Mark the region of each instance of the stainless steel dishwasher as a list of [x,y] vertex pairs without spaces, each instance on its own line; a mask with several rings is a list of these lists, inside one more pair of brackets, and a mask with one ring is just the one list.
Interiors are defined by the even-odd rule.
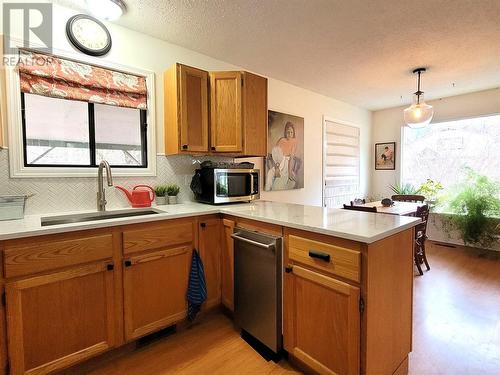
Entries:
[[234,307],[235,321],[237,325],[275,353],[281,352],[282,344],[282,237],[277,237],[236,227],[232,236],[234,243]]

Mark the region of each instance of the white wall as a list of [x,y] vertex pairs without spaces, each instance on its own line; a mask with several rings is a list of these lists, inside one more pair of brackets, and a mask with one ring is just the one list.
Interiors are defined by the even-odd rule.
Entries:
[[[371,153],[374,153],[373,147],[373,143],[397,141],[397,150],[396,171],[375,171],[373,166],[371,166],[371,192],[375,197],[379,196],[386,197],[392,194],[387,185],[399,182],[400,177],[401,155],[401,131],[403,124],[403,110],[405,106],[372,112],[372,125],[373,139]],[[500,113],[500,89],[488,90],[430,101],[429,104],[434,106],[434,113],[433,123],[492,114]]]
[[[369,193],[371,156],[369,151],[371,140],[371,112],[274,79],[269,78],[269,108],[304,117],[305,123],[305,189],[291,191],[263,193],[261,198],[265,199],[315,205],[321,205],[322,187],[322,119],[323,115],[359,125],[361,132],[361,196]],[[245,69],[230,64],[160,40],[113,24],[107,24],[113,39],[113,47],[110,53],[101,59],[111,62],[152,71],[156,73],[156,97],[157,151],[160,155],[164,152],[163,135],[163,71],[171,65],[178,62],[207,70],[226,70]],[[54,5],[53,23],[54,49],[76,53],[65,36],[65,23],[75,12],[69,9]],[[16,189],[16,181],[10,180],[9,193]],[[51,181],[59,185],[64,181],[56,178]],[[44,189],[40,189],[38,199],[44,199],[43,193]],[[30,186],[36,186],[36,179],[30,179]],[[262,170],[262,161],[257,159],[257,164]],[[6,163],[7,158],[0,158],[0,162]],[[70,204],[71,209],[79,209]],[[65,179],[64,184],[72,183]],[[45,178],[44,183],[49,183]],[[1,171],[8,168],[0,168]]]

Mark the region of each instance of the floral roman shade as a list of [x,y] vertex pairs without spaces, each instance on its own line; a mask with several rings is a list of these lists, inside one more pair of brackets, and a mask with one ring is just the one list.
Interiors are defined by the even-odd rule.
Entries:
[[145,77],[125,73],[49,55],[24,50],[20,50],[20,58],[18,66],[20,76],[21,92],[29,93],[57,98],[104,104],[132,108],[147,109],[147,91]]

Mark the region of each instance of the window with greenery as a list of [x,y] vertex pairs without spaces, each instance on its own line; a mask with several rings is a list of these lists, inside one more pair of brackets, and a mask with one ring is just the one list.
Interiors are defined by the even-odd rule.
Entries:
[[445,191],[465,180],[470,170],[480,175],[486,176],[494,180],[500,179],[500,115],[487,116],[432,124],[422,129],[416,129],[404,128],[403,134],[402,173],[402,183],[418,187],[429,179],[442,184]]
[[32,167],[97,167],[100,161],[105,159],[114,167],[141,168],[147,168],[147,135],[146,110],[85,102],[81,101],[60,99],[27,93],[21,93],[24,157],[24,165]]

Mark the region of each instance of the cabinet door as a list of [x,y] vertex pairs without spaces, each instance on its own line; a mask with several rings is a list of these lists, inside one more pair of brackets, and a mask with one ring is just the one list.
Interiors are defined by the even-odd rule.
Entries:
[[186,246],[157,251],[128,258],[124,262],[124,294],[125,334],[126,340],[130,341],[170,325],[183,319],[187,312],[187,302],[186,298],[191,257],[191,247]]
[[105,351],[114,345],[115,325],[113,270],[112,264],[98,263],[59,272],[6,283],[9,351],[11,374],[31,374],[48,373],[68,366]]
[[243,89],[242,93],[243,103],[244,153],[247,156],[266,156],[267,150],[268,117],[267,102],[267,79],[244,71],[243,78]]
[[241,93],[242,81],[242,76],[241,72],[216,72],[210,74],[210,78],[211,94],[210,98],[211,102],[211,150],[217,152],[232,152],[234,153],[242,151],[242,97]]
[[223,219],[223,235],[221,261],[221,294],[222,304],[232,311],[234,311],[234,241],[231,235],[233,232],[235,224],[233,220]]
[[319,373],[324,374],[350,375],[359,374],[360,319],[359,306],[359,288],[350,285],[301,267],[294,265],[291,272],[285,273],[284,288],[284,337],[285,349],[295,357]]
[[200,255],[202,259],[204,267],[207,291],[207,296],[206,307],[211,307],[219,304],[221,300],[221,274],[220,270],[221,250],[221,239],[220,218],[209,218],[211,219],[200,220],[199,241],[199,247]]
[[179,72],[180,93],[179,97],[180,101],[180,145],[181,151],[208,152],[208,72],[182,65],[178,65]]
[[[3,304],[0,304],[0,374],[5,374],[6,364],[7,366],[7,346],[5,320],[5,310]],[[4,290],[3,289],[3,285],[0,286],[0,291],[3,295]]]

